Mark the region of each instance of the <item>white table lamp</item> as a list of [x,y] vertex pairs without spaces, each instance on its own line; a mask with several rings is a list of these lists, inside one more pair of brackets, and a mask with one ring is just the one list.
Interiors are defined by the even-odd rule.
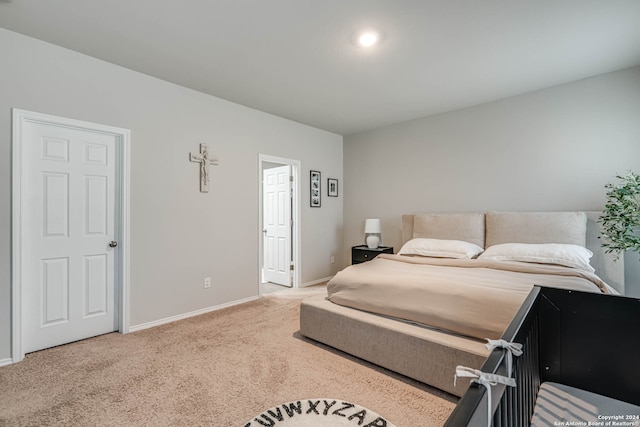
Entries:
[[365,240],[368,248],[373,249],[377,248],[380,244],[381,240],[381,224],[380,219],[366,219],[365,224]]

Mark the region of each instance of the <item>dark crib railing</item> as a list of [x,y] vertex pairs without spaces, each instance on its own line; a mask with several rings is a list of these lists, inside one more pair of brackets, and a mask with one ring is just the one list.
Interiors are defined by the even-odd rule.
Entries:
[[[492,422],[494,427],[529,427],[540,383],[547,381],[553,381],[631,403],[640,406],[640,371],[637,367],[637,358],[640,353],[640,299],[539,287],[535,286],[503,335],[504,340],[523,344],[523,355],[513,358],[513,374],[517,387],[493,386],[491,395],[492,405]],[[445,427],[474,426],[487,426],[487,389],[474,382],[462,397],[446,423]],[[495,349],[489,356],[480,371],[507,376],[504,349]]]
[[[536,301],[541,289],[535,286],[502,336],[504,340],[523,344],[523,354],[519,357],[513,357],[513,375],[518,385],[517,387],[494,386],[492,392],[493,425],[497,427],[504,427],[528,426],[540,381],[538,357],[539,325],[539,319]],[[446,423],[445,427],[472,426],[487,426],[487,391],[485,387],[473,382],[461,399]],[[494,349],[480,370],[487,373],[502,375],[507,375],[505,355],[503,349]]]
[[523,355],[514,358],[513,376],[516,380],[518,387],[504,387],[502,397],[496,396],[499,400],[493,416],[493,427],[528,426],[532,414],[536,396],[540,385],[540,377],[538,352],[539,330],[539,318],[536,311],[533,315],[526,318],[526,326],[519,330],[511,341],[523,344]]

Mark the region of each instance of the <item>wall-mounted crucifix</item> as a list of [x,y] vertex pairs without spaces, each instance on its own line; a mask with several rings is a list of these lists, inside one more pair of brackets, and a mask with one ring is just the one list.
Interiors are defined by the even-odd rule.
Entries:
[[209,189],[209,165],[218,165],[218,159],[215,157],[210,157],[208,151],[206,144],[200,144],[200,151],[199,155],[197,154],[189,153],[189,161],[196,162],[200,163],[200,191],[206,193]]

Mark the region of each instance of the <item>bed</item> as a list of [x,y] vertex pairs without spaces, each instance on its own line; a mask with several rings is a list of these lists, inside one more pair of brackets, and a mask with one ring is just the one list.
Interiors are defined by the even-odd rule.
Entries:
[[[596,293],[624,293],[624,265],[603,252],[598,237],[598,212],[489,212],[484,213],[436,213],[403,215],[402,244],[410,251],[402,255],[384,255],[366,263],[348,267],[334,277],[328,286],[328,297],[307,298],[301,303],[300,330],[302,335],[458,396],[462,395],[468,387],[468,382],[460,381],[455,386],[452,380],[457,364],[479,369],[489,354],[485,338],[499,339],[535,284]],[[535,248],[533,255],[540,256],[539,249],[554,246],[593,253],[586,267],[549,264],[536,258],[505,257],[501,249],[517,250]],[[469,244],[455,250],[466,254],[459,258],[420,255],[433,255],[433,242],[464,242]],[[576,260],[572,251],[569,261],[584,262],[583,252]],[[473,247],[479,248],[480,256],[472,255]],[[444,249],[438,245],[436,252]]]

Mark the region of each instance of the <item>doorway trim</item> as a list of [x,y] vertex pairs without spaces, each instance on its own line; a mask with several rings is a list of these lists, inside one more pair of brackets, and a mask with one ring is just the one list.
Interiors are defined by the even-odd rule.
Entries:
[[22,253],[23,185],[22,181],[23,163],[23,125],[29,122],[109,134],[115,136],[119,144],[117,160],[119,164],[117,177],[119,196],[116,205],[115,217],[120,227],[116,240],[122,243],[116,262],[118,266],[115,276],[118,289],[118,295],[116,300],[118,332],[129,333],[130,235],[130,130],[126,129],[13,108],[12,113],[12,158],[11,175],[12,183],[11,206],[11,246],[12,250],[11,265],[11,363],[16,363],[24,359],[22,320],[23,309],[22,304]]
[[259,256],[258,275],[259,279],[258,288],[258,294],[260,294],[260,283],[262,280],[262,271],[264,262],[263,215],[263,187],[262,182],[264,162],[275,163],[291,166],[291,172],[293,177],[292,212],[293,227],[291,236],[292,240],[292,260],[294,267],[292,288],[299,288],[301,275],[301,248],[300,241],[301,237],[300,228],[301,223],[300,218],[301,213],[300,204],[300,175],[301,161],[279,157],[259,153],[258,166],[259,206],[258,212],[259,216],[259,226],[257,232],[259,236]]

